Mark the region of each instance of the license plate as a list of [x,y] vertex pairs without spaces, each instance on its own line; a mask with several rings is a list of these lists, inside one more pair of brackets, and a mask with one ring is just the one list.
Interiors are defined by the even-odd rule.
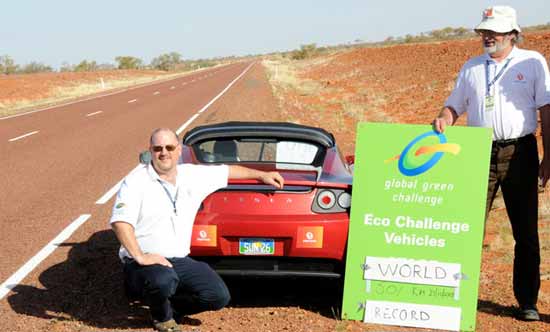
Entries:
[[240,238],[239,241],[239,253],[245,255],[274,255],[274,239],[250,238]]

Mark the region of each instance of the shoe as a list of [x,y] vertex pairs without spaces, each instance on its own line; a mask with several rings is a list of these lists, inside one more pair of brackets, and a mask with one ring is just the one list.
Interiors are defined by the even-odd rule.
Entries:
[[517,318],[524,321],[540,321],[540,317],[537,308],[534,306],[524,306],[520,307],[518,312],[517,314]]
[[203,322],[199,319],[194,318],[186,316],[181,316],[177,318],[175,318],[175,319],[177,323],[183,325],[196,326],[200,326],[202,323]]
[[160,332],[182,332],[178,325],[175,321],[176,320],[172,319],[165,322],[163,322],[153,321],[153,325],[155,329],[156,330]]

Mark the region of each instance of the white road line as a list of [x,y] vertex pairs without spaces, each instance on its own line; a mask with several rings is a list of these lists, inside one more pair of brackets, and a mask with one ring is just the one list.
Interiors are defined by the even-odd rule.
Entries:
[[[180,127],[176,130],[176,134],[180,134],[188,126],[203,112],[219,98],[240,78],[250,69],[254,63],[251,63],[241,74],[230,83],[213,99],[196,113]],[[99,199],[94,203],[98,204],[105,204],[117,193],[124,178],[121,180],[110,189]],[[136,170],[142,164],[138,164],[129,174]]]
[[179,128],[176,130],[176,134],[178,135],[190,124],[201,114],[199,114],[198,113],[194,115]]
[[46,258],[62,243],[87,220],[92,216],[89,214],[83,214],[76,219],[49,243],[43,248],[33,257],[3,283],[0,286],[0,300],[10,292],[14,288],[41,262]]
[[[225,87],[222,91],[195,114],[180,127],[176,131],[177,136],[188,126],[203,112],[219,98],[241,77],[247,72],[254,63],[252,63],[236,78]],[[95,204],[104,204],[110,200],[118,191],[121,184],[124,178],[121,180],[104,194],[101,198],[97,200]],[[131,173],[141,166],[139,163],[129,174]]]
[[239,79],[251,68],[254,63],[252,63],[236,78],[221,92],[200,110],[199,109],[198,113],[202,113],[203,112],[220,97]]
[[119,91],[116,91],[98,96],[94,96],[64,103],[45,108],[13,115],[2,117],[0,117],[0,121],[23,116],[44,111],[74,104],[95,99],[97,99],[127,92],[132,90],[141,88],[146,86],[150,86],[168,81],[176,80],[182,77],[176,77],[170,79],[154,81],[125,88]]
[[[94,203],[97,204],[104,204],[110,200],[112,196],[113,196],[117,193],[119,189],[121,184],[126,176],[116,184],[100,198]],[[143,164],[138,164],[135,168],[128,173],[129,174],[133,172],[139,168]]]
[[13,142],[18,140],[35,134],[39,132],[40,131],[32,131],[34,132],[30,132],[26,134],[13,138],[12,138],[7,141],[12,142]]
[[153,95],[157,95],[161,93],[159,91],[155,91],[153,94]]
[[133,100],[129,100],[128,103],[133,103],[137,101],[137,99],[131,99]]
[[98,111],[96,112],[90,113],[85,116],[90,117],[101,113],[104,111]]

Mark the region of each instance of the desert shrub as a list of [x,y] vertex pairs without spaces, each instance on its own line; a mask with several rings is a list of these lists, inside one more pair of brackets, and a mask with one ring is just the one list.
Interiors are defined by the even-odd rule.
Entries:
[[157,57],[152,60],[150,66],[155,69],[166,71],[171,71],[175,70],[177,65],[181,63],[182,59],[180,54],[176,52],[170,52],[172,53],[163,54]]
[[19,67],[12,58],[8,55],[2,55],[4,56],[0,56],[0,73],[5,74],[13,74],[17,72]]
[[87,60],[83,60],[77,65],[73,68],[73,71],[78,72],[98,71],[98,66],[96,62],[97,61],[92,61],[88,62]]
[[51,72],[53,71],[52,67],[39,62],[30,62],[17,71],[24,74],[34,73],[47,72]]
[[309,58],[317,54],[318,51],[315,43],[311,43],[313,44],[307,44],[301,45],[300,49],[296,50],[291,53],[291,59],[296,60],[301,60]]
[[118,56],[114,59],[118,64],[117,68],[120,69],[139,69],[143,67],[143,61],[140,59],[135,57],[129,56]]

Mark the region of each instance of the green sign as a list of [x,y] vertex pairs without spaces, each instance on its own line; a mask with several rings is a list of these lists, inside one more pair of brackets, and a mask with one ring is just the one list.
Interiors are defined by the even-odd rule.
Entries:
[[342,315],[344,319],[362,320],[371,323],[463,331],[475,331],[475,326],[479,276],[491,142],[491,130],[486,128],[448,127],[443,135],[434,132],[431,126],[372,123],[361,123],[358,127],[355,166]]

